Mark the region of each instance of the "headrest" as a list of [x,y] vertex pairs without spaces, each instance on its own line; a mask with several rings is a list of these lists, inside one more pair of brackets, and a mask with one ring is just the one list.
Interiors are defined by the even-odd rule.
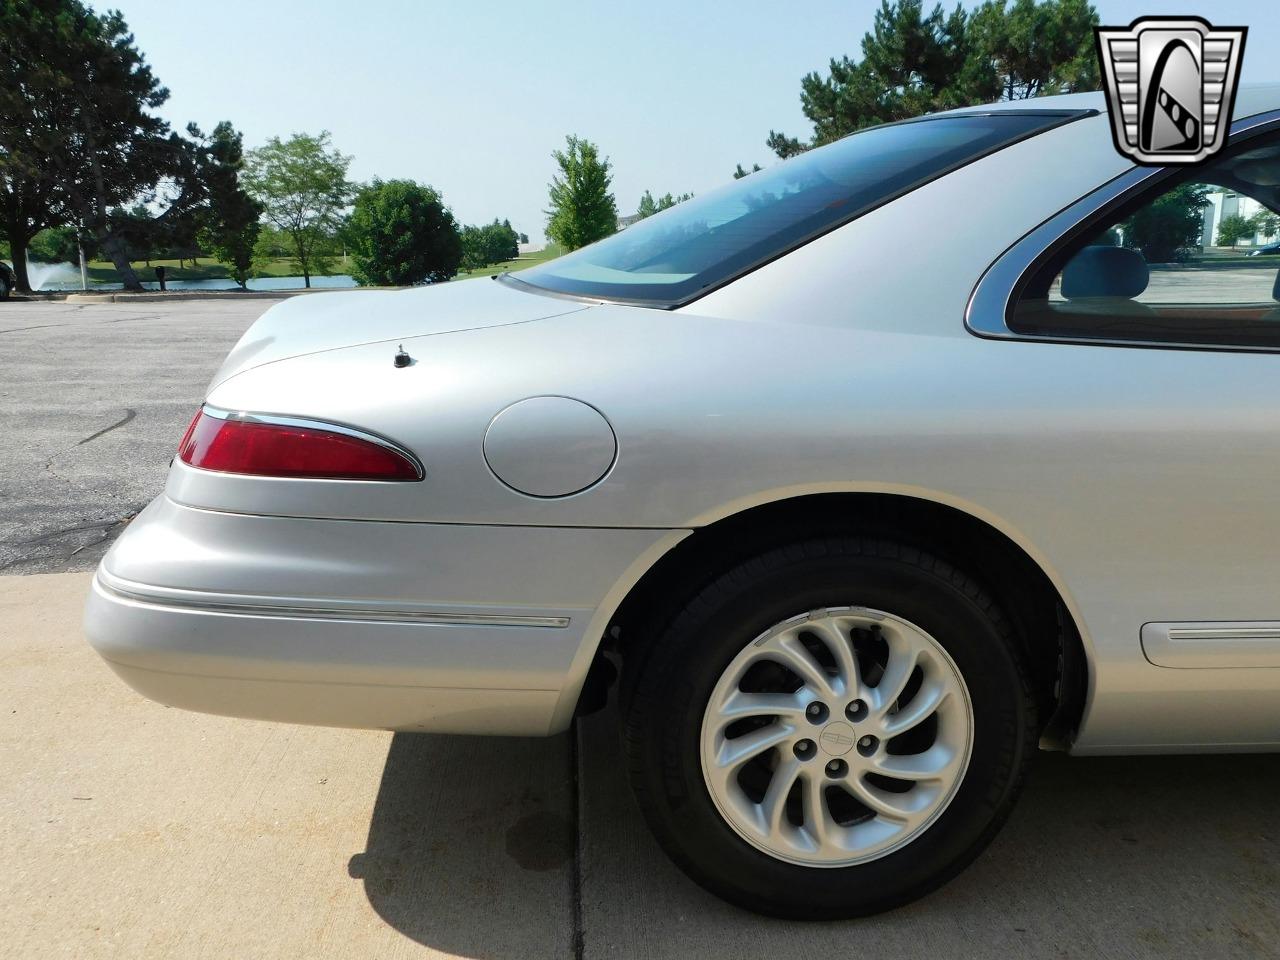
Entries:
[[1280,301],[1280,271],[1278,269],[1276,279],[1273,285],[1272,296],[1274,300]]
[[1149,271],[1142,254],[1130,249],[1112,246],[1090,246],[1084,248],[1069,261],[1062,273],[1061,290],[1063,297],[1069,300],[1104,297],[1133,299],[1144,291],[1149,283]]

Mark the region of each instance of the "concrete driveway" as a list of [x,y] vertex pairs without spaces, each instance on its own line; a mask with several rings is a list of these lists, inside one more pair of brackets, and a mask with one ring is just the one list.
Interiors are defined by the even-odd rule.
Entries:
[[62,571],[0,578],[0,948],[12,957],[407,957],[445,955],[479,958],[710,957],[1280,957],[1280,756],[1089,760],[1044,755],[1010,824],[976,865],[936,895],[898,912],[854,923],[798,924],[759,918],[726,906],[684,879],[657,850],[634,808],[622,774],[612,714],[582,720],[574,734],[543,741],[415,736],[283,726],[189,714],[145,701],[117,681],[80,638],[79,616],[91,566],[118,525],[160,490],[167,461],[219,358],[265,303],[225,301],[136,305],[5,304],[0,311],[0,401],[10,428],[0,452],[0,544],[9,572]]

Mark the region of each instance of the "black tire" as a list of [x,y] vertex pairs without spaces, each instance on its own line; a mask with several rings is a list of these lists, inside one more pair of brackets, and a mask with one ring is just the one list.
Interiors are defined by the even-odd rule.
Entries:
[[[809,541],[770,551],[735,568],[698,593],[671,622],[640,659],[632,695],[623,705],[627,759],[634,792],[650,827],[671,859],[699,884],[728,901],[759,913],[798,919],[843,919],[888,910],[925,895],[961,872],[995,836],[1012,808],[1035,751],[1035,704],[1019,649],[1003,613],[973,580],[950,565],[915,548],[884,541],[844,538]],[[945,811],[911,842],[876,859],[846,867],[807,867],[778,859],[746,842],[721,816],[705,784],[698,750],[702,719],[711,691],[727,666],[748,643],[775,624],[804,611],[846,605],[872,607],[905,619],[926,630],[947,651],[968,687],[973,713],[973,741],[968,768]]]
[[7,301],[10,296],[10,287],[8,282],[4,278],[0,278],[0,301]]

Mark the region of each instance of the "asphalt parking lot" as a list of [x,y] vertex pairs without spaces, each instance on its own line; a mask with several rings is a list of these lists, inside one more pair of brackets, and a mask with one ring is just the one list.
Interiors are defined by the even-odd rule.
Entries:
[[162,489],[168,463],[218,364],[241,334],[274,300],[224,298],[173,303],[89,304],[14,301],[0,304],[0,408],[4,413],[4,442],[0,462],[0,574],[93,568],[122,526]]
[[573,733],[544,741],[403,735],[273,725],[184,713],[143,700],[115,679],[79,636],[80,608],[92,568],[115,533],[162,488],[166,465],[221,356],[269,302],[223,300],[91,305],[0,303],[0,405],[6,424],[0,451],[0,701],[0,955],[18,957],[463,957],[480,958],[844,956],[978,958],[1280,957],[1280,756],[1081,759],[1044,755],[1009,825],[972,868],[936,895],[897,912],[853,923],[798,924],[759,918],[722,904],[683,878],[649,839],[625,785],[611,713],[584,719]]

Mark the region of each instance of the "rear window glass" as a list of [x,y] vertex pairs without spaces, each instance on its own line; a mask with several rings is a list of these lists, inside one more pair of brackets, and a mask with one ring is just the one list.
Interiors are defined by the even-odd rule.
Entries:
[[638,222],[605,239],[567,255],[513,275],[518,280],[549,291],[586,297],[674,306],[691,299],[973,159],[1083,114],[1051,111],[1004,112],[945,116],[874,127],[778,164]]

